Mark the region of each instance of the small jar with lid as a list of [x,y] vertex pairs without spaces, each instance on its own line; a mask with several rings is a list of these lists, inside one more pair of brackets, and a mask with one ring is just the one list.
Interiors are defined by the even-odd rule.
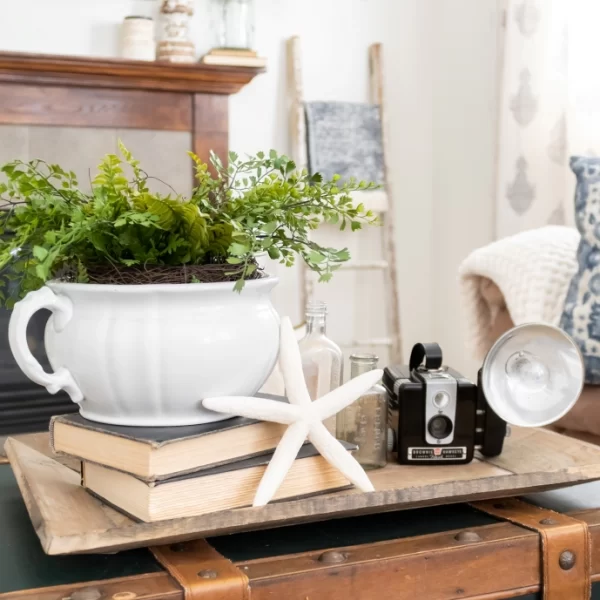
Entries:
[[[376,384],[357,400],[337,415],[337,438],[359,446],[354,456],[365,470],[385,467],[387,463],[388,439],[388,401],[386,389],[381,384]],[[370,354],[354,354],[350,356],[351,378],[355,377],[377,368],[378,357]]]
[[124,59],[154,61],[155,59],[155,33],[154,22],[152,18],[144,16],[127,16],[122,24],[121,54]]

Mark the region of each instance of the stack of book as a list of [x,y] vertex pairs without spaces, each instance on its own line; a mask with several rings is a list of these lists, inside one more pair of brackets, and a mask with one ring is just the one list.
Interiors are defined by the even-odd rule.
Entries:
[[[82,485],[95,496],[134,518],[147,522],[193,516],[251,505],[258,485],[286,427],[275,423],[238,418],[202,425],[157,428],[131,427],[94,423],[74,414],[54,417],[50,425],[51,444],[55,452],[72,456],[82,461]],[[349,486],[349,481],[326,461],[311,444],[306,443],[273,500],[280,500],[317,494],[343,489]],[[355,448],[347,444],[349,452]]]
[[252,50],[229,48],[215,48],[201,58],[201,63],[211,65],[248,67],[263,68],[267,66],[267,58],[259,57],[256,52]]

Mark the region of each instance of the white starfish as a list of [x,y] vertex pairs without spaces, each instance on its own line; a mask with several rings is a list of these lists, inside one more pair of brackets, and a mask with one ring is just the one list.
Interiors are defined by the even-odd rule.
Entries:
[[374,370],[359,376],[313,402],[310,398],[304,378],[300,352],[291,322],[286,316],[281,321],[280,352],[279,360],[289,403],[254,397],[217,397],[203,400],[203,405],[208,409],[222,413],[290,425],[281,439],[259,485],[253,502],[253,506],[264,506],[271,500],[283,481],[307,437],[326,460],[362,491],[374,491],[374,487],[363,469],[339,441],[332,436],[322,422],[353,403],[382,377],[382,370]]

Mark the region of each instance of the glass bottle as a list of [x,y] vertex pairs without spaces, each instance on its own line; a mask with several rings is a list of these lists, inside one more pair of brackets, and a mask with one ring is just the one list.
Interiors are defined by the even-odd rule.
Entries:
[[[300,340],[299,345],[302,361],[303,370],[305,379],[311,399],[315,400],[341,385],[343,370],[343,356],[340,347],[326,336],[326,323],[327,307],[324,302],[309,302],[306,308],[306,336]],[[336,436],[336,415],[324,420],[325,425],[332,434]]]
[[[365,470],[384,467],[387,462],[388,438],[388,401],[386,389],[381,384],[375,384],[372,388],[363,394],[358,400],[337,415],[337,438],[355,444],[360,448],[353,455]],[[351,370],[351,379],[378,367],[378,356],[368,354],[360,355],[355,354],[350,356]]]

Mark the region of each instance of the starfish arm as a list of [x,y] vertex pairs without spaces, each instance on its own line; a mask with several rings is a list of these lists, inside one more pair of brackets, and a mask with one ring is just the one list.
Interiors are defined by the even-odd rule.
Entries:
[[283,317],[281,321],[280,350],[279,362],[285,385],[286,393],[291,404],[309,406],[312,402],[306,384],[302,367],[302,361],[300,352],[291,321],[288,317]]
[[374,487],[363,469],[353,456],[344,447],[340,442],[333,437],[322,423],[311,425],[308,436],[310,441],[318,450],[325,459],[355,485],[364,492],[369,492],[374,491]]
[[271,500],[279,488],[296,458],[299,451],[306,439],[308,431],[308,426],[303,422],[299,422],[290,426],[283,435],[277,448],[261,480],[255,495],[253,506],[264,506]]
[[321,421],[336,414],[351,404],[380,380],[383,374],[381,369],[370,371],[352,379],[345,384],[335,389],[319,399],[313,404],[317,413],[319,421]]
[[202,400],[202,404],[205,408],[221,413],[289,425],[301,419],[301,410],[297,407],[284,402],[262,398],[250,397],[215,397]]

